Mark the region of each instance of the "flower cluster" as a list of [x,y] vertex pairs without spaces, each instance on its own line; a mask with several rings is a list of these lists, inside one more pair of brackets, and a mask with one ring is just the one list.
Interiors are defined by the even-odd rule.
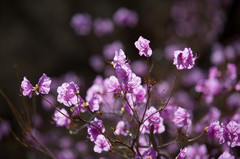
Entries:
[[[88,135],[87,140],[94,143],[93,151],[99,154],[106,152],[112,152],[128,158],[155,158],[166,155],[165,150],[175,154],[177,159],[198,158],[208,159],[211,156],[217,156],[220,158],[234,158],[234,156],[227,148],[234,148],[240,146],[240,118],[239,114],[240,110],[237,109],[235,115],[224,119],[221,111],[217,106],[213,105],[216,95],[230,91],[238,91],[237,72],[237,65],[227,62],[225,72],[221,72],[217,66],[210,67],[207,79],[198,69],[193,69],[197,57],[193,55],[191,48],[186,48],[182,51],[178,50],[172,52],[173,56],[173,63],[178,70],[186,69],[187,70],[191,69],[200,80],[191,78],[189,83],[186,87],[195,88],[196,94],[201,92],[203,101],[207,106],[207,111],[200,116],[197,123],[194,114],[198,110],[194,101],[187,93],[182,90],[173,93],[170,86],[170,81],[166,80],[155,84],[150,76],[150,72],[147,73],[147,78],[143,81],[141,77],[136,75],[124,51],[121,49],[122,45],[117,42],[106,47],[106,56],[113,58],[108,63],[112,66],[113,74],[105,78],[97,76],[92,84],[86,91],[85,98],[80,95],[83,89],[79,87],[78,78],[70,78],[67,80],[53,85],[57,92],[57,96],[56,101],[62,106],[56,106],[50,92],[50,86],[52,79],[43,74],[38,83],[34,88],[25,76],[21,84],[21,93],[25,96],[32,97],[32,91],[37,95],[42,94],[47,94],[46,98],[41,96],[49,104],[55,108],[52,118],[57,127],[66,127],[71,134],[77,134],[86,127]],[[147,69],[149,71],[149,60],[153,52],[150,46],[150,41],[140,36],[134,44],[137,49],[140,56],[144,55],[146,57]],[[239,107],[239,95],[236,93],[229,95],[226,101],[230,109],[235,109]],[[74,153],[68,149],[70,143],[67,139],[62,141],[61,145],[64,149],[58,156],[65,156],[74,158]],[[212,144],[213,139],[218,139],[220,144],[225,146],[222,151],[218,150],[209,150],[207,144]],[[174,143],[186,142],[185,147],[179,147],[171,142],[161,138],[162,134],[174,139]],[[190,143],[205,135],[206,144]],[[198,134],[203,133],[195,138],[191,138],[192,134]],[[100,29],[98,35],[107,33]],[[81,151],[81,142],[77,148]],[[98,26],[105,25],[101,21]],[[128,20],[126,16],[122,19]],[[166,149],[161,149],[167,145]]]

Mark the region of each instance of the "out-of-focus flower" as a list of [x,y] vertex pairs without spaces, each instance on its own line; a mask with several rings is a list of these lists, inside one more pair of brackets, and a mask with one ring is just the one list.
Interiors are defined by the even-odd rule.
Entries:
[[177,127],[180,127],[189,126],[187,127],[191,126],[192,123],[190,114],[188,113],[186,109],[179,107],[178,108],[174,113],[174,116],[172,120]]
[[0,141],[1,141],[3,137],[9,135],[10,131],[10,129],[9,129],[11,126],[10,122],[6,120],[5,119],[3,124],[3,122],[0,122]]
[[23,95],[24,96],[28,96],[30,99],[32,96],[32,92],[35,91],[36,95],[43,94],[48,94],[50,90],[51,78],[49,78],[44,72],[43,74],[40,78],[38,82],[35,87],[32,86],[29,80],[25,77],[24,78],[22,82],[21,83],[21,91]]
[[[62,126],[60,127],[67,126],[71,123],[71,120],[68,118],[69,116],[68,112],[63,108],[59,110],[63,113],[58,112],[60,111],[55,110],[53,117],[53,119],[56,123],[57,126]],[[64,114],[66,115],[63,115]]]
[[102,151],[109,151],[111,147],[111,145],[109,141],[104,135],[100,134],[101,135],[98,135],[95,142],[94,151],[98,153],[102,153]]
[[147,74],[147,63],[146,65],[145,61],[141,60],[135,60],[137,61],[133,61],[131,64],[133,72],[137,74],[135,75],[144,76]]
[[114,41],[113,43],[107,44],[104,46],[103,50],[103,54],[105,58],[109,60],[114,58],[115,52],[116,51],[121,50],[119,49],[123,49],[123,44],[119,41]]
[[146,39],[141,36],[140,36],[138,40],[134,43],[136,48],[139,50],[139,54],[140,56],[145,55],[143,56],[150,57],[152,54],[152,50],[149,45],[150,41]]
[[135,27],[137,24],[138,20],[138,16],[136,12],[128,9],[124,7],[120,8],[114,13],[113,18],[114,22],[119,26],[124,27]]
[[124,121],[120,121],[117,123],[116,130],[114,132],[115,135],[121,135],[126,136],[127,134],[127,132],[125,128],[125,124]]
[[235,157],[230,154],[230,153],[226,151],[222,153],[218,158],[219,159],[235,159]]
[[84,13],[82,14],[79,13],[75,14],[72,18],[70,22],[71,27],[73,28],[76,33],[76,34],[81,35],[86,35],[90,32],[92,23],[91,16],[88,14]]
[[96,35],[100,37],[108,34],[112,33],[114,28],[113,22],[109,19],[105,19],[97,18],[99,19],[95,19],[94,22],[94,31]]
[[93,55],[89,58],[89,62],[90,66],[95,70],[93,71],[99,72],[103,71],[104,67],[104,62],[103,58],[99,55]]
[[209,75],[208,79],[200,80],[195,87],[195,90],[198,92],[202,92],[204,96],[206,103],[211,103],[213,100],[215,95],[217,95],[222,90],[222,86],[220,82],[217,77],[218,75],[218,69],[215,67],[211,67],[209,71]]
[[196,58],[197,59],[196,55],[194,58],[191,48],[186,48],[182,51],[178,50],[174,52],[174,59],[173,64],[176,65],[177,69],[181,70],[182,69],[192,69],[195,63]]
[[193,159],[191,158],[196,159],[201,159],[199,158],[204,159],[208,159],[209,157],[208,152],[207,154],[207,149],[206,145],[202,144],[203,145],[199,145],[196,143],[193,145],[187,146],[187,154],[189,157],[189,158]]

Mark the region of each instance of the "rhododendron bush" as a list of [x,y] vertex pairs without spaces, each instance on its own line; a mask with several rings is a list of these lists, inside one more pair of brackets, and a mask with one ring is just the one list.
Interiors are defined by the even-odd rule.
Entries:
[[[178,159],[203,158],[212,158],[227,159],[240,157],[240,96],[239,92],[240,88],[239,69],[240,45],[239,40],[234,40],[226,46],[215,41],[214,40],[220,29],[210,27],[208,31],[203,27],[201,31],[207,42],[212,45],[212,50],[209,50],[209,67],[202,68],[198,66],[202,57],[200,52],[189,44],[180,43],[176,44],[168,43],[162,52],[152,46],[151,35],[139,33],[133,41],[127,45],[134,48],[135,52],[128,52],[122,42],[116,39],[112,42],[103,46],[103,57],[98,54],[89,56],[89,64],[96,73],[95,79],[88,85],[84,84],[84,77],[75,74],[70,72],[61,77],[56,77],[50,73],[42,73],[37,84],[33,85],[30,75],[20,75],[19,90],[18,94],[22,101],[21,108],[14,106],[18,104],[12,102],[2,88],[0,94],[14,115],[18,128],[13,127],[7,119],[0,118],[0,140],[10,134],[23,146],[41,152],[42,156],[33,155],[35,159],[44,157],[64,159],[87,158],[126,158],[147,159],[174,158]],[[135,11],[122,6],[114,12],[112,18],[93,18],[89,13],[76,13],[70,20],[70,26],[75,34],[80,37],[87,36],[92,33],[99,38],[112,35],[116,27],[132,29],[136,27],[141,17]],[[177,36],[186,37],[195,35],[203,38],[197,30],[199,24],[195,7],[192,1],[185,1],[193,6],[184,5],[180,2],[174,4],[171,11],[171,16]],[[36,102],[40,103],[42,111],[49,114],[48,118],[37,111]],[[158,66],[163,60],[171,69]],[[45,127],[41,121],[46,120],[51,129]],[[131,54],[141,60],[130,59]],[[225,6],[231,5],[225,2]],[[215,23],[221,23],[215,19]]]

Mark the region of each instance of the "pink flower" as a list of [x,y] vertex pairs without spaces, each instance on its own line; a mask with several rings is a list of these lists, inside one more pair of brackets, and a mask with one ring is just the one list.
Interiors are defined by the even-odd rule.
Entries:
[[43,74],[40,78],[38,83],[38,87],[39,89],[40,90],[36,91],[37,96],[39,94],[38,91],[42,94],[48,94],[50,90],[51,79],[45,74],[43,72]]
[[146,39],[141,36],[140,36],[138,40],[139,41],[137,41],[134,43],[136,48],[139,50],[139,54],[140,56],[145,55],[143,56],[150,57],[152,54],[152,50],[149,45],[150,41]]
[[68,107],[73,106],[71,105],[76,105],[81,101],[81,97],[78,95],[80,90],[80,89],[74,82],[70,82],[68,83],[64,83],[60,86],[57,88],[58,96],[57,98],[58,102],[63,104]]
[[[71,120],[69,118],[65,117],[70,115],[68,113],[63,107],[60,111],[63,113],[60,113],[60,112],[56,110],[55,110],[54,114],[53,119],[56,123],[57,126],[68,126],[71,122]],[[64,113],[66,116],[63,115]]]
[[23,95],[24,96],[28,96],[30,99],[32,96],[32,92],[35,91],[36,95],[43,94],[48,94],[50,90],[51,79],[45,74],[43,72],[43,74],[40,78],[38,82],[35,87],[32,86],[29,80],[25,77],[24,77],[22,82],[21,83],[21,91]]
[[127,59],[126,61],[126,56],[123,50],[121,48],[119,51],[115,51],[115,55],[113,61],[113,66],[114,68],[119,65],[126,65]]
[[186,110],[186,109],[179,107],[177,107],[179,108],[175,111],[173,119],[174,124],[178,127],[189,126],[191,126],[192,123],[190,115]]
[[71,27],[73,28],[76,33],[76,34],[81,35],[86,35],[90,32],[91,28],[92,20],[90,15],[85,13],[81,14],[82,13],[78,13],[76,14],[75,14],[72,18],[70,22]]
[[24,96],[28,96],[30,99],[32,96],[33,86],[31,84],[29,80],[25,77],[24,78],[21,84],[21,91],[23,95]]
[[[92,125],[89,124],[87,127],[88,129],[88,134],[91,136],[89,137],[92,142],[95,142],[97,140],[97,136],[98,136],[102,133],[100,132],[104,133],[105,132],[105,128],[104,128],[102,120],[100,120],[95,117],[93,121],[91,121],[91,123]],[[93,125],[95,125],[94,127]]]
[[[146,112],[145,119],[147,118],[149,119],[145,121],[142,126],[143,126],[143,131],[141,132],[146,133],[150,133],[150,129],[152,125],[154,126],[154,130],[153,133],[159,133],[159,134],[164,132],[165,130],[165,126],[163,124],[163,118],[161,117],[159,112],[158,112],[157,111],[152,105]],[[152,115],[154,112],[155,114],[153,115]],[[157,112],[156,114],[155,112],[156,112]],[[149,117],[150,116],[152,117]]]
[[195,63],[196,58],[197,59],[196,55],[194,58],[193,55],[191,48],[186,48],[182,51],[178,50],[174,52],[174,59],[173,64],[176,65],[177,69],[181,70],[182,69],[189,69],[193,68],[193,67]]
[[109,141],[104,135],[100,134],[101,135],[98,135],[96,140],[95,142],[94,151],[98,153],[102,153],[102,151],[109,151],[111,147],[111,145]]
[[114,21],[118,26],[125,27],[135,27],[138,21],[138,16],[136,12],[132,10],[130,10],[126,8],[122,7],[123,8],[119,8],[114,14],[113,17]]
[[230,154],[230,153],[226,151],[220,155],[218,159],[235,159],[235,157]]
[[116,130],[114,132],[115,135],[121,135],[126,136],[127,134],[125,127],[125,125],[124,121],[119,121],[116,127]]
[[187,151],[188,151],[187,147],[182,148],[184,149],[180,149],[180,152],[176,158],[177,159],[186,159],[191,158],[186,154],[188,154]]

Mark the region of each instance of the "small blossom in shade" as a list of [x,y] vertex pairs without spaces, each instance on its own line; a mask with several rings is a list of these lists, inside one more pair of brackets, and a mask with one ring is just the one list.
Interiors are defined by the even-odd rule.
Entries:
[[21,83],[21,91],[23,95],[24,96],[28,96],[30,99],[32,96],[32,91],[35,91],[36,95],[39,95],[39,93],[44,94],[48,94],[50,90],[51,79],[44,73],[43,74],[40,78],[37,85],[34,88],[31,84],[29,80],[25,77],[24,78],[22,82]]
[[71,27],[73,28],[76,33],[76,34],[81,35],[86,35],[90,32],[91,28],[92,20],[91,21],[91,16],[87,14],[82,14],[78,13],[76,14],[72,17],[72,18],[70,22]]
[[[93,121],[91,121],[91,122],[93,125],[89,125],[88,126],[88,134],[90,135],[90,139],[92,142],[96,141],[97,137],[97,136],[101,134],[101,132],[103,133],[105,132],[105,128],[103,126],[103,122],[100,120],[99,120],[95,117]],[[94,125],[95,125],[96,126],[92,126]]]
[[143,157],[143,159],[156,159],[158,154],[153,148],[148,148],[148,149],[144,151],[142,155]]
[[227,125],[223,127],[222,138],[220,138],[220,144],[226,141],[228,145],[229,146],[231,147],[240,146],[240,125],[234,121],[230,121]]
[[235,159],[235,157],[230,154],[230,153],[226,151],[222,153],[218,158],[219,159]]
[[70,82],[68,83],[64,83],[60,86],[57,89],[58,95],[57,100],[58,102],[63,104],[68,107],[72,106],[73,105],[77,105],[80,100],[81,97],[78,95],[80,90],[80,89],[74,82]]
[[10,131],[9,127],[10,129],[11,127],[11,125],[9,121],[5,120],[3,121],[5,122],[0,122],[0,141],[1,141],[3,137],[9,135]]
[[109,151],[111,147],[111,145],[109,141],[104,135],[100,134],[101,135],[98,135],[95,142],[94,151],[98,153],[102,153],[102,151]]
[[24,78],[21,84],[21,91],[23,95],[24,96],[28,96],[30,99],[32,96],[33,86],[31,84],[29,80],[25,77]]
[[113,22],[109,19],[103,19],[99,18],[95,20],[94,23],[94,31],[96,35],[100,37],[101,36],[102,36],[112,33],[114,28]]
[[125,125],[124,121],[119,121],[116,127],[116,130],[114,132],[115,135],[121,135],[126,136],[127,134],[125,127]]
[[[72,121],[68,118],[66,118],[70,116],[69,115],[67,111],[63,108],[59,110],[63,113],[58,112],[60,111],[55,110],[53,117],[54,122],[55,121],[57,126],[62,126],[60,127],[64,126],[68,126],[71,122]],[[63,115],[64,114],[66,115]]]
[[190,158],[187,154],[187,147],[186,147],[182,149],[180,149],[180,153],[177,155],[176,159],[190,159]]
[[115,52],[116,51],[122,49],[123,49],[123,44],[119,41],[114,41],[113,43],[105,45],[103,49],[103,54],[106,59],[110,60],[114,58]]
[[150,41],[146,39],[141,36],[140,36],[138,40],[139,41],[137,41],[134,43],[136,48],[139,50],[139,54],[140,56],[145,55],[143,56],[150,57],[152,54],[152,50],[149,45]]
[[[152,125],[154,126],[154,130],[153,133],[163,133],[165,130],[165,126],[163,124],[163,118],[161,117],[159,112],[155,113],[157,111],[152,105],[146,112],[145,119],[147,118],[149,119],[145,121],[142,126],[143,126],[143,131],[141,132],[146,133],[150,133],[150,130]],[[151,114],[156,113],[153,115]],[[152,117],[149,117],[150,116]]]
[[197,59],[196,55],[194,58],[191,48],[186,48],[182,51],[178,50],[174,52],[174,59],[173,64],[176,65],[177,69],[181,70],[182,69],[192,69],[195,63],[196,58]]
[[188,113],[186,109],[179,107],[178,108],[174,113],[173,121],[176,126],[178,127],[191,126],[192,123],[190,114]]
[[135,27],[138,21],[138,16],[136,12],[123,7],[121,8],[120,8],[114,13],[113,18],[114,22],[119,26],[124,27]]

